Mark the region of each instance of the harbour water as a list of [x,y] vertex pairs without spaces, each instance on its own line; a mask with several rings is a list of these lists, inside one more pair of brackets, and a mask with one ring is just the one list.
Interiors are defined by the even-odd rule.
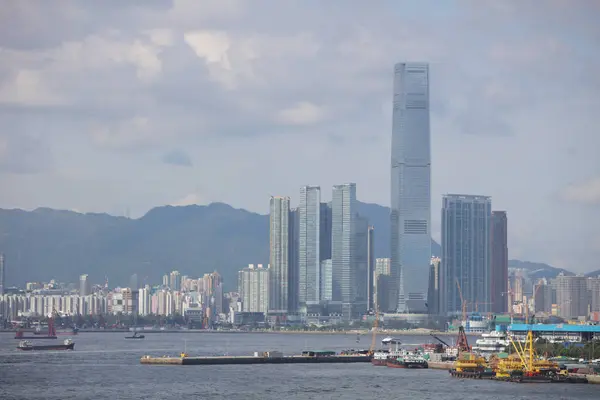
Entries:
[[[74,351],[38,352],[20,352],[15,348],[18,342],[11,333],[0,333],[0,399],[180,399],[184,398],[219,399],[350,399],[471,400],[523,399],[532,400],[562,399],[597,400],[600,393],[599,385],[536,384],[512,384],[482,380],[463,380],[451,378],[447,371],[394,369],[363,364],[239,365],[213,366],[146,366],[140,364],[140,357],[147,355],[157,356],[178,354],[185,349],[190,355],[213,355],[218,354],[249,355],[256,351],[277,350],[291,355],[307,349],[336,350],[368,348],[372,338],[363,335],[357,344],[356,335],[274,334],[232,333],[147,334],[144,340],[124,340],[124,333],[83,333],[72,337],[76,343]],[[430,337],[402,336],[403,343],[409,346],[431,341]]]

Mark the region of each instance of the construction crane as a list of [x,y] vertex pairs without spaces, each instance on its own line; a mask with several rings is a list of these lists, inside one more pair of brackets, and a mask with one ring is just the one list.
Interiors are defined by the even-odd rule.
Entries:
[[509,279],[507,283],[508,284],[508,288],[507,292],[503,292],[502,295],[508,294],[508,302],[507,300],[508,305],[508,309],[510,317],[510,321],[512,325],[514,318],[514,312],[513,308],[514,302],[514,293],[511,286],[510,279]]
[[461,302],[462,316],[462,321],[466,321],[467,319],[466,313],[467,315],[466,308],[467,304],[463,297],[463,296],[460,284],[458,280],[459,279],[455,279],[456,283],[458,289]]
[[368,354],[372,356],[375,350],[376,342],[376,336],[378,327],[379,319],[379,312],[377,308],[375,315],[375,320],[372,329],[372,339]]

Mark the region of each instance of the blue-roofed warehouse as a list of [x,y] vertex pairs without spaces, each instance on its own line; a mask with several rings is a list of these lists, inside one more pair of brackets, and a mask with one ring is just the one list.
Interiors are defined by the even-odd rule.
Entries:
[[600,339],[600,325],[557,324],[512,324],[507,326],[507,331],[516,337],[524,337],[530,329],[535,336],[543,338],[552,342],[557,341],[580,342],[595,339]]

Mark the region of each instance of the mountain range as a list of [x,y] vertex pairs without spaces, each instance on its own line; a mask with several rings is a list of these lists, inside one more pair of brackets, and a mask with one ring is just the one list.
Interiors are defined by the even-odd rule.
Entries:
[[[153,208],[141,218],[133,219],[105,214],[83,213],[42,208],[31,211],[0,209],[0,252],[5,253],[7,286],[21,285],[29,281],[47,281],[54,279],[64,282],[77,282],[80,274],[88,274],[92,282],[103,283],[107,276],[111,286],[127,285],[132,274],[137,274],[139,282],[153,284],[161,282],[161,276],[173,270],[178,270],[182,275],[197,276],[217,270],[223,277],[226,290],[235,290],[237,283],[237,272],[249,264],[269,264],[269,216],[234,208],[224,203],[213,203],[205,206],[164,206]],[[358,202],[358,213],[366,217],[375,228],[375,257],[389,257],[389,208],[374,204]],[[509,266],[528,269],[537,277],[554,277],[560,272],[573,275],[570,271],[558,269],[545,264],[511,260]],[[441,246],[432,239],[432,253],[438,257],[441,253]]]

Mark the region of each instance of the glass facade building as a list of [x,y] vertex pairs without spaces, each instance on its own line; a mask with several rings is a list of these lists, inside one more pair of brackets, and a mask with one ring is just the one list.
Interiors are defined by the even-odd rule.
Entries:
[[270,197],[270,253],[269,312],[288,312],[289,291],[288,289],[289,277],[289,227],[290,205],[290,197]]
[[395,310],[381,310],[405,313],[428,313],[426,304],[431,253],[431,234],[430,230],[431,212],[431,199],[430,168],[431,164],[430,145],[429,80],[429,65],[424,63],[399,63],[395,65],[393,100],[392,145],[391,164],[391,273],[395,285],[393,295],[397,300],[397,304],[388,304]]
[[300,196],[298,210],[298,267],[299,271],[298,282],[298,299],[300,308],[307,305],[319,304],[320,298],[320,220],[321,222],[320,213],[321,207],[319,186],[303,186],[300,190]]
[[442,219],[442,247],[440,287],[440,306],[442,313],[453,314],[462,312],[461,292],[463,300],[467,303],[467,312],[477,310],[484,313],[490,311],[490,234],[491,212],[491,198],[486,196],[460,195],[453,195],[443,196]]
[[346,316],[352,314],[352,304],[355,299],[356,293],[355,270],[356,272],[355,258],[356,202],[356,186],[353,182],[348,184],[334,185],[332,195],[332,261],[333,283],[332,294],[333,300],[342,302],[343,311]]

